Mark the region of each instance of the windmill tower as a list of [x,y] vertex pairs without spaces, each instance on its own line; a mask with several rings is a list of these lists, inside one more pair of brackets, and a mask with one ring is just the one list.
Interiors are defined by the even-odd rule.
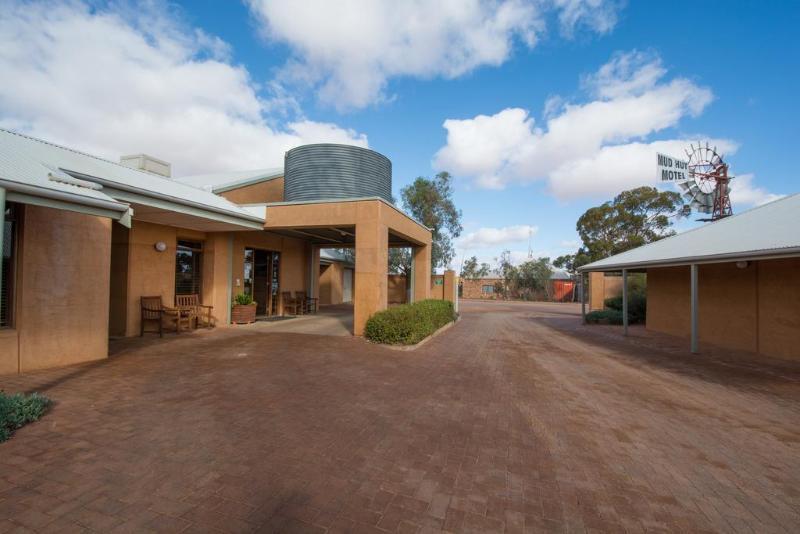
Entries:
[[699,141],[696,147],[692,144],[686,151],[688,158],[688,168],[689,180],[677,183],[683,191],[683,195],[693,209],[701,213],[710,214],[711,218],[698,219],[702,221],[713,221],[732,215],[732,208],[729,196],[731,177],[728,176],[728,166],[718,152],[716,147],[710,147],[708,143],[703,147]]

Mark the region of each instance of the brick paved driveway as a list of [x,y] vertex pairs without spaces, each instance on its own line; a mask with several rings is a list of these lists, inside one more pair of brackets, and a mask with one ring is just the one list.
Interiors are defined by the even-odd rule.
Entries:
[[691,357],[661,341],[641,336],[623,341],[601,328],[580,328],[575,306],[489,303],[463,303],[464,319],[417,352],[383,350],[353,338],[268,334],[221,329],[127,350],[106,362],[25,376],[0,378],[0,388],[44,391],[59,403],[45,419],[20,431],[0,448],[0,531],[195,531],[412,532],[444,529],[457,532],[520,531],[797,531],[800,520],[800,370],[795,366],[724,357]]

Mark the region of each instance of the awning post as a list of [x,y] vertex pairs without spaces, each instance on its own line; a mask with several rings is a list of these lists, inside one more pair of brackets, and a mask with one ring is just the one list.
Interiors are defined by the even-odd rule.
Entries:
[[628,273],[627,269],[622,269],[622,304],[623,326],[623,333],[626,337],[628,334],[628,326],[629,322],[628,317]]
[[698,353],[698,265],[693,263],[690,267],[690,285],[691,326],[691,353]]
[[5,224],[6,198],[6,189],[0,186],[0,294],[2,294],[3,266],[4,246]]
[[585,287],[585,273],[581,272],[580,275],[580,284],[581,306],[581,310],[582,320],[583,324],[586,324],[586,313],[585,292],[586,294]]

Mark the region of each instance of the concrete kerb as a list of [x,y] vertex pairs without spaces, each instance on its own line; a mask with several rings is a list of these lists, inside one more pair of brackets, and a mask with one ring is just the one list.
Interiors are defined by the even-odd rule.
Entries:
[[419,348],[431,340],[452,327],[462,318],[458,315],[455,320],[446,324],[419,342],[413,345],[396,345],[376,343],[369,341],[368,342],[382,347],[397,351],[413,351]]

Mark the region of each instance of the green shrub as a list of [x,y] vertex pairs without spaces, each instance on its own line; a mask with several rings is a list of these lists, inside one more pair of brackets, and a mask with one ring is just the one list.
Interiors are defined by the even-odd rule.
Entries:
[[254,304],[252,295],[243,293],[237,293],[234,298],[234,303],[240,305],[249,305]]
[[605,324],[620,325],[623,323],[622,312],[612,309],[593,311],[586,314],[586,322],[594,324]]
[[[632,291],[628,296],[628,315],[630,324],[644,323],[646,320],[646,304],[647,300],[645,292]],[[605,299],[604,304],[607,309],[622,313],[622,296],[618,296]]]
[[446,324],[453,321],[456,317],[452,303],[448,301],[431,299],[393,307],[379,312],[370,317],[365,326],[365,338],[377,343],[411,345],[419,342]]
[[0,442],[4,441],[9,438],[14,431],[28,423],[38,420],[44,414],[51,404],[51,401],[46,397],[37,393],[26,395],[19,393],[10,395],[0,392]]

